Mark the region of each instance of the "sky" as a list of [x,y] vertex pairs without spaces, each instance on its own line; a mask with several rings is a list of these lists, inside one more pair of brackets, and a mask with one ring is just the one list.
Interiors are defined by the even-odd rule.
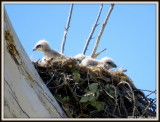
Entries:
[[[104,31],[99,45],[97,51],[98,52],[106,48],[108,49],[100,54],[96,59],[100,59],[103,57],[108,57],[112,58],[119,68],[122,67],[127,70],[126,74],[132,79],[137,88],[141,89],[154,91],[156,88],[156,38],[156,4],[152,3],[148,4],[144,3],[145,4],[133,3],[135,4],[123,3],[115,3],[114,7]],[[40,40],[44,39],[48,41],[52,48],[60,52],[64,31],[66,25],[71,4],[69,3],[58,4],[53,3],[45,4],[35,4],[31,3],[25,4],[9,3],[4,5],[12,24],[21,42],[29,57],[34,61],[42,58],[44,54],[38,52],[32,51],[36,43]],[[65,46],[64,55],[72,57],[79,53],[82,53],[85,44],[94,23],[97,17],[100,6],[100,2],[95,4],[91,3],[86,4],[74,3],[73,9],[72,16]],[[87,50],[86,55],[91,55],[95,42],[97,38],[102,25],[106,17],[110,7],[110,4],[104,4],[102,12],[99,20],[99,24],[96,29],[93,35],[93,38],[90,43]],[[155,98],[155,95],[149,96]],[[144,93],[149,94],[149,91]]]

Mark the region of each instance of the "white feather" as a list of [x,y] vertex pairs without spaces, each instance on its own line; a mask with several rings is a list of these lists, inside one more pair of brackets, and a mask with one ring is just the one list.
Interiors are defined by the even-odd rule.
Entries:
[[43,53],[46,55],[42,58],[42,62],[46,60],[49,60],[51,58],[56,59],[60,58],[64,58],[66,57],[55,50],[51,49],[49,43],[45,40],[41,40],[39,41],[38,41],[33,49],[33,51],[38,51]]

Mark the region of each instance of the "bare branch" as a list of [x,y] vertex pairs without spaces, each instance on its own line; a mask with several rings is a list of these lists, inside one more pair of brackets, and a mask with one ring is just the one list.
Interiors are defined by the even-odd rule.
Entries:
[[154,93],[156,94],[156,90],[154,91],[151,92],[151,93],[146,96],[147,97]]
[[91,57],[96,57],[95,54],[97,49],[102,35],[104,30],[109,18],[114,6],[114,4],[111,4],[111,6],[106,18],[104,23],[103,23],[102,27],[98,36],[98,38],[95,44],[93,51],[91,55]]
[[66,40],[68,30],[70,26],[71,16],[72,16],[73,4],[71,4],[70,12],[69,13],[67,23],[65,29],[63,38],[61,46],[61,54],[65,53],[64,52],[64,48]]
[[132,116],[136,115],[135,114],[135,107],[136,109],[135,105],[136,107],[135,102],[135,96],[131,86],[128,82],[124,81],[122,81],[117,85],[123,84],[127,84],[132,94],[133,105],[133,109]]
[[98,56],[103,52],[107,49],[106,48],[104,49],[98,53],[95,54],[94,57],[91,58],[96,58]]
[[98,25],[98,21],[100,17],[103,6],[103,4],[101,4],[98,14],[97,18],[94,25],[93,26],[88,38],[87,38],[86,42],[85,47],[82,53],[83,54],[85,55],[87,48],[91,39],[93,39],[92,36],[96,28],[99,24]]

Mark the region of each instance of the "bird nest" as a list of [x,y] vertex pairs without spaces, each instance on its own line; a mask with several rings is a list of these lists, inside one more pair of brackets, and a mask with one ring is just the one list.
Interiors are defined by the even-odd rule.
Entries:
[[76,60],[72,58],[56,60],[51,59],[44,64],[38,62],[33,62],[34,65],[43,81],[56,99],[66,114],[70,118],[130,118],[128,117],[135,118],[140,117],[145,118],[152,117],[156,117],[156,103],[155,105],[156,100],[146,97],[143,92],[137,89],[131,79],[121,70],[114,70],[116,71],[107,70],[103,67],[87,66],[81,66]]

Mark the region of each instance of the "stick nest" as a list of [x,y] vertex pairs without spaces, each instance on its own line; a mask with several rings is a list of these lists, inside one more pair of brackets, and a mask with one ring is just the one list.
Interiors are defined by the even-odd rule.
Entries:
[[156,99],[148,98],[148,96],[145,96],[143,92],[136,88],[132,81],[123,71],[119,70],[111,71],[106,69],[102,67],[88,66],[81,66],[78,61],[72,58],[63,59],[55,60],[52,59],[46,62],[47,63],[33,62],[33,63],[39,74],[42,79],[48,88],[59,103],[62,108],[66,114],[70,118],[124,118],[133,117],[131,118],[140,117],[145,118],[152,117],[156,117]]

